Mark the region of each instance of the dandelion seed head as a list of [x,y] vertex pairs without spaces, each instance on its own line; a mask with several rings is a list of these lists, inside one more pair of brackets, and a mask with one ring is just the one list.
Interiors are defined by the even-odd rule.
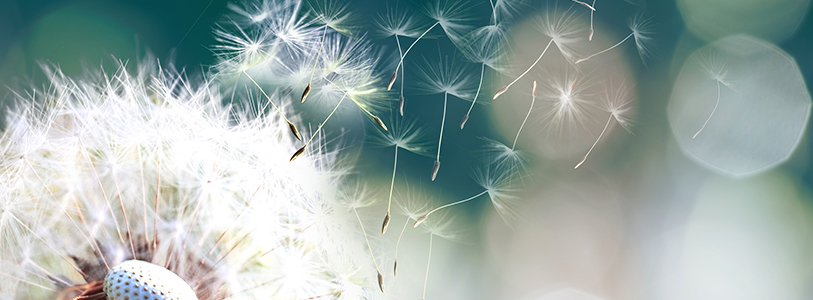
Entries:
[[568,9],[563,11],[557,6],[546,9],[536,21],[537,26],[543,34],[549,37],[557,47],[559,51],[569,62],[573,62],[578,56],[575,49],[574,44],[582,40],[584,34],[582,33],[583,27],[579,22],[575,10]]
[[652,44],[654,40],[652,36],[654,33],[652,30],[653,25],[651,17],[646,18],[641,14],[637,14],[626,23],[632,31],[637,51],[644,65],[646,65],[646,60],[653,55],[653,48]]
[[474,83],[474,78],[471,74],[469,65],[460,62],[453,58],[445,57],[441,56],[439,61],[431,61],[425,57],[423,59],[423,64],[417,68],[417,72],[420,79],[417,84],[418,88],[429,94],[447,93],[455,96],[461,99],[467,99],[471,97]]
[[514,186],[518,173],[518,169],[508,165],[502,164],[491,164],[491,160],[487,160],[487,165],[473,169],[473,177],[477,184],[486,189],[488,196],[496,211],[507,225],[511,226],[510,222],[519,217],[519,211],[517,204],[518,197],[511,195],[517,191]]
[[335,0],[309,0],[305,2],[308,4],[309,8],[315,15],[314,21],[315,23],[327,26],[344,35],[351,35],[355,32],[353,24],[353,14],[349,10],[349,3],[340,3]]
[[383,147],[390,147],[394,146],[420,155],[430,155],[433,142],[428,134],[429,132],[418,125],[417,120],[413,118],[403,117],[394,117],[389,131],[376,131],[370,136],[372,144]]
[[632,87],[627,85],[626,79],[617,85],[611,82],[604,87],[604,93],[602,98],[604,107],[612,116],[626,131],[631,132],[631,128],[633,124],[632,118],[632,114],[634,114],[634,99],[632,93]]
[[591,96],[594,83],[591,78],[566,68],[563,72],[549,72],[545,73],[546,80],[540,87],[540,99],[544,102],[542,118],[545,123],[544,128],[561,135],[575,127],[581,127],[586,129],[587,124],[594,121],[592,118],[592,112],[595,108],[593,103],[589,100],[589,96]]
[[462,35],[464,33],[468,31],[470,25],[466,24],[472,20],[472,18],[466,2],[461,0],[433,0],[425,4],[423,8],[426,14],[432,19],[439,23],[446,34],[453,42],[457,42]]
[[[180,72],[160,69],[155,61],[146,58],[131,74],[123,66],[113,74],[92,70],[89,76],[69,78],[52,66],[48,72],[54,88],[20,95],[0,140],[0,237],[1,297],[43,299],[71,288],[103,280],[107,268],[127,260],[135,259],[162,266],[189,283],[199,299],[252,299],[262,295],[298,299],[334,293],[343,285],[333,274],[350,274],[323,259],[327,253],[343,253],[349,264],[365,268],[371,263],[358,229],[352,226],[356,216],[337,214],[336,205],[342,201],[353,208],[367,206],[372,196],[362,188],[339,201],[339,187],[347,173],[337,154],[316,138],[309,156],[289,164],[287,157],[296,147],[284,120],[264,106],[241,108],[222,105],[221,95],[211,81],[191,82]],[[368,275],[357,282],[360,295],[378,289]],[[291,121],[300,122],[293,114]]]
[[385,38],[395,35],[398,36],[415,38],[421,35],[422,31],[420,28],[424,26],[426,22],[420,22],[417,17],[417,16],[409,14],[409,10],[388,7],[384,14],[379,13],[377,18],[374,21],[380,35]]

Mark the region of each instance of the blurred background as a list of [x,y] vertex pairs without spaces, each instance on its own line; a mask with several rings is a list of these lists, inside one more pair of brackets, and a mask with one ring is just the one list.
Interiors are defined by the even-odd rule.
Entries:
[[[594,16],[595,39],[580,49],[582,55],[598,52],[620,41],[631,32],[626,22],[638,14],[651,20],[652,55],[642,60],[632,40],[583,64],[578,73],[592,76],[597,87],[603,84],[627,85],[635,102],[630,133],[613,121],[583,166],[572,169],[599,136],[610,114],[595,108],[583,125],[564,134],[551,131],[542,104],[532,114],[516,146],[527,158],[524,175],[511,186],[510,194],[516,196],[517,218],[506,225],[486,197],[451,209],[461,233],[452,242],[437,238],[427,298],[450,299],[813,299],[813,176],[809,122],[811,77],[813,72],[813,20],[809,17],[810,0],[713,0],[639,1],[597,0]],[[228,1],[0,0],[0,82],[4,104],[11,105],[11,91],[24,91],[47,82],[38,62],[57,63],[67,75],[81,75],[85,68],[115,68],[114,58],[135,62],[149,52],[162,61],[201,76],[215,63],[213,27],[229,12]],[[484,189],[471,177],[472,170],[488,160],[484,137],[510,145],[530,104],[530,81],[537,80],[542,85],[572,67],[553,49],[515,90],[492,102],[489,97],[531,64],[550,39],[538,31],[537,17],[554,9],[574,11],[574,23],[586,34],[590,21],[589,9],[570,1],[521,3],[507,32],[509,70],[503,73],[486,72],[483,90],[464,130],[457,126],[471,103],[450,97],[441,168],[436,181],[429,180],[434,158],[401,152],[396,182],[399,196],[417,187],[439,203],[448,203],[475,195]],[[327,132],[362,144],[348,149],[359,153],[358,171],[376,185],[388,187],[394,149],[366,147],[372,126],[350,122]],[[370,19],[395,6],[420,13],[420,2],[354,1],[348,7],[370,39],[386,53],[397,53],[394,38],[378,38]],[[440,128],[442,95],[409,91],[405,115],[430,132],[432,141]],[[414,65],[405,64],[408,78],[414,78],[422,56],[435,61],[441,54],[463,60],[451,42],[436,31],[435,38],[415,46]],[[420,282],[428,237],[414,232],[406,235],[406,258],[421,262],[404,266]],[[492,9],[488,1],[469,0],[474,23],[487,24]],[[719,84],[706,72],[715,61],[723,65],[731,85]],[[718,92],[720,105],[703,133],[691,138],[712,110]],[[462,62],[476,78],[479,64]],[[400,298],[416,298],[421,291],[407,291]],[[393,65],[381,73],[386,81]],[[591,92],[590,97],[601,98],[601,92]],[[304,121],[318,125],[318,117]],[[394,115],[384,117],[389,125]]]

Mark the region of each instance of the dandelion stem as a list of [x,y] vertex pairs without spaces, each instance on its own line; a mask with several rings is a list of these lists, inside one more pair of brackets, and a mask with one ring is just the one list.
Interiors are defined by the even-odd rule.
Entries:
[[483,79],[485,64],[484,62],[481,66],[481,74],[477,90],[470,106],[466,114],[461,122],[460,127],[461,131],[463,129],[475,104],[481,90]]
[[585,61],[591,58],[609,51],[615,48],[623,43],[628,39],[634,35],[634,31],[633,33],[631,33],[619,42],[608,48],[601,51],[585,57],[583,57],[579,59],[575,62],[577,64]]
[[431,214],[439,210],[455,205],[464,203],[477,198],[487,193],[488,191],[489,190],[485,190],[480,193],[471,197],[455,202],[444,205],[434,209],[430,211],[424,215],[418,218],[412,227],[416,227],[426,220],[427,217]]
[[315,73],[315,69],[318,62],[319,57],[323,48],[324,42],[326,35],[327,30],[329,26],[326,24],[324,27],[323,35],[321,39],[319,51],[318,51],[316,56],[314,60],[314,64],[312,69],[312,73],[309,80],[308,84],[301,98],[301,103],[304,102],[310,91],[311,84]]
[[603,135],[606,131],[609,125],[613,118],[613,114],[611,113],[606,124],[605,124],[604,128],[597,139],[594,143],[590,148],[584,158],[573,168],[576,169],[581,165],[584,163],[588,156],[597,144]]
[[501,95],[503,93],[507,91],[507,89],[519,80],[529,72],[541,59],[549,48],[549,46],[553,43],[554,39],[551,39],[542,52],[533,64],[524,72],[510,83],[506,86],[498,90],[493,97],[493,99],[495,99]]
[[433,238],[434,234],[430,233],[429,249],[429,253],[427,263],[427,267],[425,275],[425,279],[424,283],[423,294],[422,299],[425,300],[426,290],[428,280],[429,270],[431,262],[431,257],[433,242]]
[[371,245],[368,238],[362,222],[358,213],[355,207],[353,207],[353,210],[358,220],[364,236],[375,267],[378,274],[379,284],[379,286],[382,292],[384,292],[382,277],[381,273],[371,247]]
[[390,190],[389,191],[388,202],[387,213],[384,222],[382,226],[382,234],[385,234],[389,223],[390,217],[392,198],[393,191],[394,187],[394,182],[396,174],[398,157],[398,148],[397,144],[395,147],[393,171],[392,173]]
[[537,92],[537,83],[538,82],[534,81],[533,86],[532,98],[532,102],[526,115],[521,125],[513,142],[511,149],[512,151],[514,150],[519,136],[524,126],[525,125],[532,110],[533,109]]
[[245,74],[255,85],[272,105],[275,109],[286,122],[288,123],[290,128],[292,132],[298,140],[301,140],[301,137],[296,127],[293,123],[288,120],[282,112],[275,104],[259,85],[251,76],[244,71],[243,70],[243,74]]
[[714,114],[719,104],[721,93],[720,81],[718,79],[717,81],[717,99],[714,107],[711,113],[707,119],[698,131],[693,135],[692,139],[696,138],[697,135],[703,130]]

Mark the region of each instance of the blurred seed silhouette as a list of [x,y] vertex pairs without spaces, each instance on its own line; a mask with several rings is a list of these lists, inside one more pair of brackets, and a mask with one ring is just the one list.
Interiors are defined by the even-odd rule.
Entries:
[[713,56],[706,60],[701,56],[702,63],[703,67],[710,77],[716,81],[717,91],[717,96],[714,108],[706,120],[698,131],[693,135],[692,139],[695,139],[706,126],[716,111],[720,101],[721,95],[721,84],[727,86],[731,90],[731,83],[727,81],[727,72],[724,65],[720,61],[718,57]]
[[251,76],[244,71],[243,70],[244,75],[246,75],[255,85],[272,105],[277,111],[280,115],[288,124],[289,128],[296,138],[301,141],[302,139],[300,134],[296,127],[293,123],[289,121],[281,111],[271,99]]

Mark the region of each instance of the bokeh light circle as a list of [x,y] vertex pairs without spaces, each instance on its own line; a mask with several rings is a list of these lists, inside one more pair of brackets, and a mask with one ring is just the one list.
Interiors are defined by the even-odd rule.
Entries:
[[669,121],[673,133],[684,153],[712,169],[732,175],[746,175],[769,169],[786,160],[797,146],[808,120],[811,104],[810,96],[799,69],[793,58],[772,44],[746,35],[736,35],[719,40],[696,51],[686,61],[675,83],[668,108]]

